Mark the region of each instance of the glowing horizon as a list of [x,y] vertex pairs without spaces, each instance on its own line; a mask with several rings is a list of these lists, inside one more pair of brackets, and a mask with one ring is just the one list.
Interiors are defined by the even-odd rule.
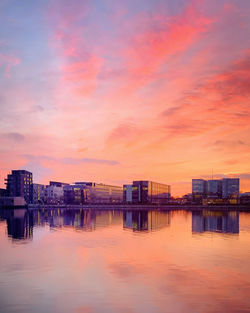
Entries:
[[20,2],[13,0],[0,2],[0,27],[0,109],[1,117],[0,134],[1,146],[0,185],[4,186],[4,179],[12,169],[25,169],[33,172],[33,182],[46,184],[50,180],[67,182],[82,181],[93,181],[116,185],[121,185],[137,180],[151,180],[171,185],[171,191],[174,196],[191,192],[191,178],[210,178],[213,170],[213,178],[230,177],[241,177],[240,191],[250,191],[250,171],[249,167],[250,151],[250,41],[250,1],[223,0],[219,2],[214,0],[175,1],[146,0],[135,3],[131,0],[125,1],[79,1],[53,0]]

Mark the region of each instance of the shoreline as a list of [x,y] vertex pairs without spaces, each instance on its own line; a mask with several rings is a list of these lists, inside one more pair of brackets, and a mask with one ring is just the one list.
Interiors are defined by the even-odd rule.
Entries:
[[250,212],[250,204],[248,205],[233,204],[229,205],[183,205],[165,204],[161,205],[151,204],[96,204],[74,205],[37,205],[32,204],[24,206],[0,206],[0,209],[27,209],[28,211],[46,209],[55,209],[80,210],[78,209],[87,210],[122,210],[120,211],[129,210],[133,210],[137,211],[142,210],[157,210],[161,211],[182,210],[190,211],[197,210],[222,210],[229,211],[229,210]]

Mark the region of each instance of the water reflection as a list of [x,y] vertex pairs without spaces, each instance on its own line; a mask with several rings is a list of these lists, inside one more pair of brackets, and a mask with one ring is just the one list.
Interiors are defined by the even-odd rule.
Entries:
[[150,211],[141,210],[143,211],[124,211],[123,214],[123,227],[126,229],[130,229],[134,231],[154,231],[159,230],[170,225],[170,213],[168,212]]
[[89,231],[93,231],[97,228],[104,227],[114,224],[122,224],[122,211],[104,211],[65,209],[58,209],[54,210],[50,209],[45,209],[30,211],[23,209],[15,209],[9,210],[0,210],[0,219],[6,220],[8,236],[17,240],[33,238],[33,228],[36,226],[41,226],[48,225],[52,228],[72,227],[76,230]]
[[228,233],[237,234],[239,233],[239,213],[235,211],[224,212],[222,211],[214,211],[205,210],[201,211],[196,211],[192,212],[192,232],[196,232],[201,233],[209,231],[210,232]]
[[[129,229],[133,231],[155,231],[163,229],[170,226],[172,211],[136,210],[130,210],[120,211],[116,210],[66,209],[42,209],[30,211],[23,209],[4,210],[0,208],[0,218],[6,220],[8,236],[15,240],[32,239],[33,235],[33,228],[37,226],[39,227],[47,225],[52,228],[58,228],[69,227],[79,231],[93,231],[99,228],[105,227],[116,224],[123,225],[123,229]],[[205,210],[201,211],[192,211],[192,233],[212,232],[238,234],[239,232],[239,213],[235,211],[214,211]]]
[[[183,313],[250,312],[250,274],[249,270],[250,250],[250,213],[223,211],[203,211],[173,210],[168,212],[147,210],[135,211],[131,208],[125,211],[103,210],[89,210],[43,209],[31,211],[21,210],[10,210],[0,211],[0,247],[0,312],[9,313],[44,312],[67,313],[122,313],[126,312],[141,313]],[[29,244],[14,244],[12,239]],[[218,235],[212,236],[207,231],[216,231]],[[193,235],[195,230],[203,235]],[[151,230],[159,230],[152,236]],[[7,240],[7,231],[12,240]]]
[[17,210],[0,210],[0,218],[6,220],[7,224],[7,230],[8,236],[13,238],[14,240],[27,239],[32,239],[33,235],[33,229],[34,223],[33,218],[33,214],[31,214],[25,209],[21,209]]

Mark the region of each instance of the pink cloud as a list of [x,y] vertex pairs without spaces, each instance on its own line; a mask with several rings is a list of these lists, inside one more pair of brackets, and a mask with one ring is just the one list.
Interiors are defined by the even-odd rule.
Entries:
[[5,55],[1,53],[0,54],[0,67],[2,67],[4,68],[5,76],[9,78],[10,78],[11,74],[11,71],[12,67],[16,66],[20,63],[20,59],[11,55]]
[[89,97],[95,90],[97,85],[97,76],[102,66],[103,60],[96,52],[89,49],[87,40],[86,39],[86,30],[82,24],[80,27],[79,23],[83,21],[87,14],[89,7],[88,2],[75,2],[68,5],[68,2],[64,1],[56,1],[53,5],[52,9],[49,14],[49,21],[53,27],[54,34],[51,39],[51,43],[56,53],[61,61],[60,72],[61,70],[61,84],[60,88],[70,87],[74,93]]

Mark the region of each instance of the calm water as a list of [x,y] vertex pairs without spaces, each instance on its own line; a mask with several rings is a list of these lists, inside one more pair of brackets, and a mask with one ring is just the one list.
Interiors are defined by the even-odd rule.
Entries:
[[75,313],[114,312],[131,313],[186,312],[190,313],[209,312],[250,312],[250,214],[246,213],[211,211],[198,212],[176,211],[165,212],[155,211],[129,211],[37,210],[31,213],[24,210],[7,211],[0,210],[0,313],[18,312]]

